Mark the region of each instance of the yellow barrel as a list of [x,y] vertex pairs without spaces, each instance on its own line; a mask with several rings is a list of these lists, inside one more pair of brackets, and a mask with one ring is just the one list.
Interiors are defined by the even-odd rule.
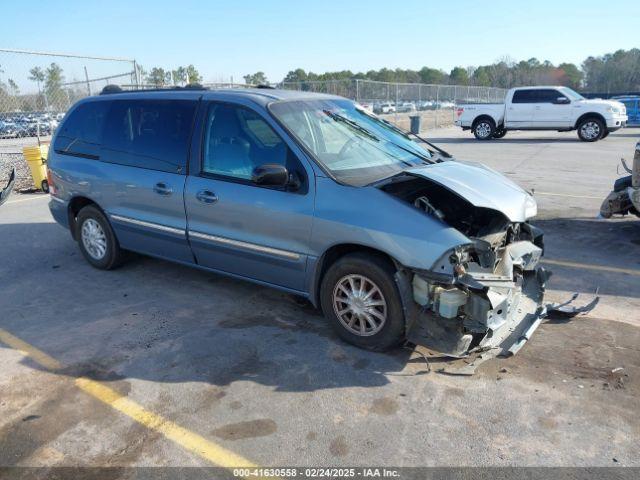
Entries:
[[40,146],[36,146],[24,147],[23,150],[24,157],[30,168],[35,187],[48,193],[48,187],[46,165],[46,160],[47,158],[49,145],[42,145]]

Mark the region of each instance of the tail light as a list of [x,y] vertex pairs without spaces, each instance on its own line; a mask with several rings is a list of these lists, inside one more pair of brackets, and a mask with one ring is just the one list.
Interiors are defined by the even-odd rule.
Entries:
[[51,171],[50,168],[47,168],[47,181],[50,195],[55,195],[56,191],[55,185],[53,180],[53,176]]
[[464,110],[463,106],[456,109],[457,118],[458,116],[459,118],[462,114]]

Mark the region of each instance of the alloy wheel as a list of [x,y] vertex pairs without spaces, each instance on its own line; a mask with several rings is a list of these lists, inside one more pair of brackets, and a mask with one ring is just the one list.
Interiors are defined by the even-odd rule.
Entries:
[[89,218],[83,223],[81,231],[81,238],[84,248],[91,257],[96,260],[100,260],[105,256],[107,249],[107,241],[106,236],[102,227],[96,220]]
[[360,336],[371,336],[377,334],[384,327],[387,317],[387,304],[381,289],[370,279],[362,275],[353,274],[342,277],[337,283],[333,291],[333,305],[334,311],[341,323],[350,333]]
[[584,123],[581,127],[581,133],[583,137],[589,140],[595,139],[599,137],[601,132],[600,127],[598,123],[594,121],[589,121]]

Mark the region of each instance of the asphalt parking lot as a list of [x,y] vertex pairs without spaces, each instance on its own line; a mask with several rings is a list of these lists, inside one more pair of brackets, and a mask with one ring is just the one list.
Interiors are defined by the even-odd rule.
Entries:
[[117,271],[102,272],[87,265],[69,234],[51,220],[45,195],[13,195],[0,211],[0,466],[194,466],[252,464],[263,466],[640,466],[640,346],[640,219],[596,219],[601,201],[610,190],[621,155],[631,160],[640,129],[624,129],[595,144],[579,143],[574,132],[509,133],[504,139],[478,143],[470,133],[448,128],[431,131],[426,136],[461,159],[481,161],[534,191],[540,207],[535,223],[546,231],[546,262],[554,274],[549,284],[549,299],[561,300],[575,291],[588,296],[599,288],[601,302],[592,313],[569,321],[553,320],[543,324],[518,356],[486,362],[473,377],[446,376],[429,370],[422,357],[404,348],[387,354],[367,352],[343,343],[333,334],[319,313],[285,293],[150,258],[136,257]]

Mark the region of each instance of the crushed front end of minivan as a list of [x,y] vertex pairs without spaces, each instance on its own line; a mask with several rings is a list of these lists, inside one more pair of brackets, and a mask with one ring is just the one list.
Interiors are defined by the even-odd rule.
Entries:
[[[438,219],[466,236],[469,241],[448,250],[428,270],[403,269],[396,278],[407,307],[407,341],[452,357],[469,357],[472,353],[484,354],[484,358],[514,354],[518,352],[544,319],[550,308],[544,301],[545,284],[551,273],[539,264],[544,251],[543,232],[527,221],[537,213],[537,206],[532,196],[502,176],[484,166],[449,161],[422,168],[409,170],[403,176],[379,186],[382,190]],[[563,313],[572,314],[589,311],[598,300],[583,308],[563,307]],[[465,373],[472,373],[476,365],[472,365]]]

